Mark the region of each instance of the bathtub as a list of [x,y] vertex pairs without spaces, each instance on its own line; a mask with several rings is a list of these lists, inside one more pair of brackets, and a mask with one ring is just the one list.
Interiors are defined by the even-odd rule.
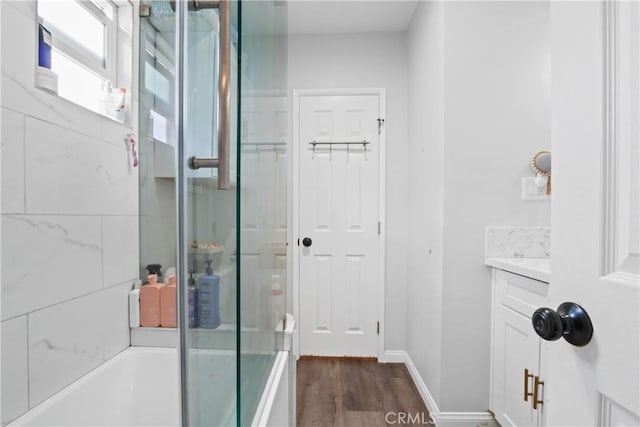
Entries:
[[105,363],[35,407],[8,425],[11,426],[179,426],[181,422],[179,412],[180,393],[177,363],[177,350],[170,348],[154,348],[130,347]]
[[[177,351],[173,348],[130,347],[43,402],[12,422],[8,426],[84,427],[93,426],[117,427],[158,426],[180,426],[180,388],[177,361]],[[199,380],[192,384],[195,390],[208,389],[207,399],[198,399],[202,407],[195,408],[203,419],[215,419],[219,425],[235,425],[235,394],[224,388],[224,384],[235,384],[235,352],[218,350],[197,350],[191,352],[192,362],[198,366]],[[295,375],[291,381],[292,354],[288,351],[280,351],[275,354],[274,362],[251,425],[257,427],[292,425],[292,408],[295,397],[295,388],[291,388],[291,383],[295,384]],[[220,384],[220,387],[211,387],[211,383]]]

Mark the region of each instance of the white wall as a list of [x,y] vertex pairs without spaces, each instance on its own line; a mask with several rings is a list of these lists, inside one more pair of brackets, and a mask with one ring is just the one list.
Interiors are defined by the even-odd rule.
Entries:
[[385,349],[404,349],[406,344],[406,306],[408,214],[408,176],[407,91],[406,76],[407,56],[403,33],[370,34],[304,35],[291,35],[288,42],[289,80],[290,93],[295,89],[358,88],[382,87],[386,89],[386,150],[387,172],[386,180],[387,202],[386,208],[387,224],[386,264]]
[[34,1],[8,2],[3,0],[1,7],[2,94],[1,98],[2,162],[2,425],[15,418],[128,346],[129,342],[127,296],[132,280],[138,276],[138,174],[132,163],[123,138],[131,129],[34,88],[34,75],[36,52],[36,10]]
[[[442,412],[478,412],[487,410],[489,403],[490,309],[490,270],[483,265],[484,229],[486,225],[549,225],[549,202],[525,202],[520,199],[521,176],[532,176],[528,163],[535,152],[550,147],[550,56],[548,4],[533,2],[457,2],[434,4],[420,2],[408,36],[410,51],[410,162],[411,260],[409,266],[408,352]],[[430,352],[440,352],[439,358]]]
[[440,377],[442,354],[442,296],[444,173],[444,83],[443,2],[419,2],[415,12],[410,30],[407,34],[408,56],[408,82],[411,89],[409,96],[409,228],[411,232],[408,243],[409,247],[407,326],[407,350],[437,403],[440,395]]

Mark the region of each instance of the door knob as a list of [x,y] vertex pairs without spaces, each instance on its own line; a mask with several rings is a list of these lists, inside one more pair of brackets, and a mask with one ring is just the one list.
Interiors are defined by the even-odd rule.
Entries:
[[310,247],[312,244],[312,239],[308,237],[306,237],[302,239],[303,246],[308,247]]
[[546,340],[551,341],[558,340],[561,336],[570,343],[576,346],[584,346],[591,340],[593,333],[593,327],[590,318],[584,309],[577,304],[569,302],[561,303],[556,312],[550,308],[545,307],[537,309],[532,316],[532,324],[535,331],[540,337]]

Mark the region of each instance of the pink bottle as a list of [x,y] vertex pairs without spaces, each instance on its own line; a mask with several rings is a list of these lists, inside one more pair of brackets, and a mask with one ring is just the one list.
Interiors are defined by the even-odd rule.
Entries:
[[176,278],[173,274],[168,277],[169,283],[160,289],[160,325],[163,327],[176,327],[177,320],[176,311]]
[[148,283],[140,288],[140,325],[143,327],[156,327],[160,326],[160,290],[165,286],[161,283],[157,283],[157,275],[153,274],[148,276]]

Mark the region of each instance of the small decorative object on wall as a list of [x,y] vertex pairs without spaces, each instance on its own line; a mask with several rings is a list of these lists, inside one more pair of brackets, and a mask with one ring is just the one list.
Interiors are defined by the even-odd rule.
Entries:
[[534,155],[531,161],[531,167],[536,174],[535,184],[539,187],[543,187],[546,186],[546,194],[549,195],[551,194],[551,152],[547,151],[540,151]]
[[136,143],[135,134],[131,133],[127,133],[126,138],[125,136],[125,141],[127,141],[129,145],[133,160],[133,168],[137,167],[139,163],[138,158],[137,152],[135,147]]

